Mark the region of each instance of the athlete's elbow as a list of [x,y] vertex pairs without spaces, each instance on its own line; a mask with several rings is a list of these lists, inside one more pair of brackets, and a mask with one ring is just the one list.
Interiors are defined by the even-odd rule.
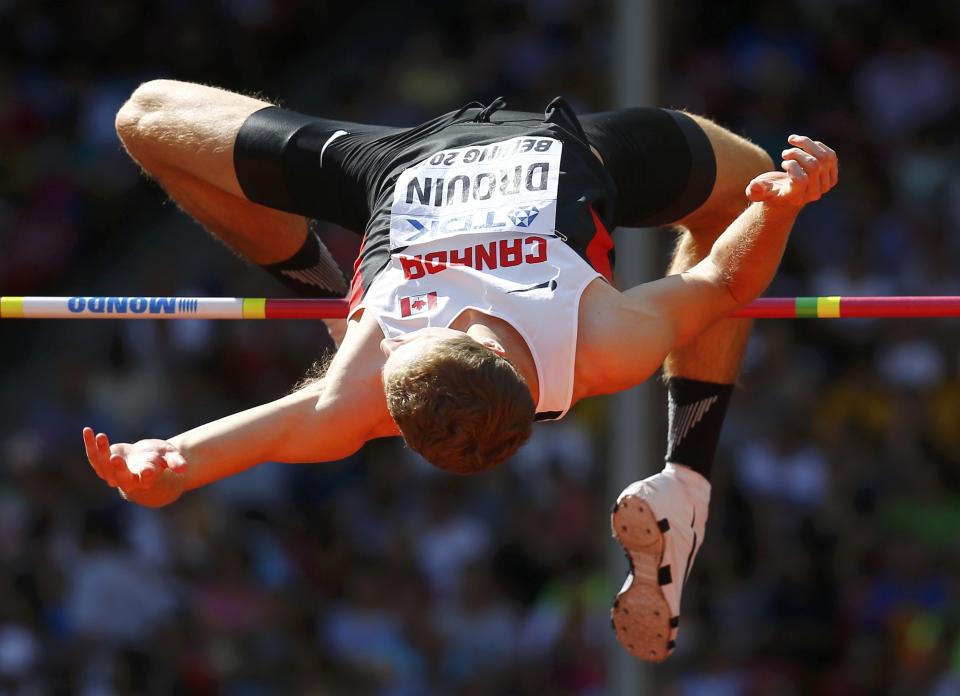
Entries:
[[371,437],[369,424],[361,415],[362,409],[357,412],[353,411],[345,404],[323,392],[323,383],[321,379],[315,386],[318,392],[311,414],[301,425],[305,444],[297,462],[326,462],[344,459],[358,452]]
[[767,288],[772,280],[772,277],[761,277],[749,275],[744,277],[739,276],[724,282],[724,286],[729,297],[734,306],[730,310],[738,308],[757,299]]
[[711,292],[725,298],[735,298],[734,292],[738,281],[735,272],[725,263],[716,259],[714,254],[710,254],[685,273],[686,275],[693,276],[707,288],[712,288]]
[[703,273],[705,278],[715,288],[721,300],[720,304],[731,311],[753,300],[762,293],[767,285],[759,285],[753,276],[731,268],[727,264],[717,263],[708,257],[709,263],[704,264]]

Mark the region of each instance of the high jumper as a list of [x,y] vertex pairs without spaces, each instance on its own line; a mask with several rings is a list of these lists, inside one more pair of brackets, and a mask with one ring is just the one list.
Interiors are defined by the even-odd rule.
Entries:
[[[348,297],[347,332],[323,376],[289,395],[172,437],[111,444],[105,434],[84,428],[86,455],[98,475],[127,499],[148,506],[165,506],[189,491],[266,461],[315,462],[343,459],[374,438],[402,435],[408,446],[442,469],[463,474],[487,470],[506,460],[529,437],[534,420],[561,419],[579,399],[633,387],[663,366],[669,397],[669,438],[664,471],[626,487],[614,507],[614,532],[631,560],[631,572],[612,610],[617,638],[637,658],[660,661],[671,653],[678,632],[681,589],[705,535],[714,451],[749,333],[750,320],[724,318],[759,295],[773,279],[798,212],[837,184],[838,157],[826,144],[797,134],[788,137],[779,172],[763,150],[701,116],[663,109],[635,108],[579,116],[559,97],[542,114],[506,111],[504,101],[465,106],[414,128],[390,128],[311,117],[217,88],[159,79],[140,85],[116,116],[117,132],[129,153],[187,213],[234,250],[307,297]],[[673,225],[681,229],[667,277],[620,292],[612,286],[614,252],[610,228]],[[310,222],[327,220],[364,234],[351,283],[346,280]]]

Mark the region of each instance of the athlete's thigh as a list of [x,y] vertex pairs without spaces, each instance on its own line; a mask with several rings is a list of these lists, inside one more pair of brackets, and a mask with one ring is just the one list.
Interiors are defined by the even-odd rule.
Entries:
[[588,140],[598,151],[617,188],[617,225],[638,227],[653,226],[672,223],[702,206],[714,189],[717,165],[711,141],[699,122],[685,112],[641,106],[596,114],[587,114],[579,117]]
[[273,106],[251,113],[240,128],[233,150],[234,165],[240,188],[247,199],[265,206],[335,223],[352,230],[363,231],[365,224],[373,171],[388,147],[386,137],[400,129],[316,117]]
[[707,198],[697,207],[681,216],[673,222],[690,227],[716,220],[728,221],[743,211],[748,202],[745,193],[746,186],[754,177],[773,168],[773,161],[765,151],[745,138],[726,129],[706,118],[695,114],[687,114],[698,126],[709,141],[714,157],[716,174],[713,185]]

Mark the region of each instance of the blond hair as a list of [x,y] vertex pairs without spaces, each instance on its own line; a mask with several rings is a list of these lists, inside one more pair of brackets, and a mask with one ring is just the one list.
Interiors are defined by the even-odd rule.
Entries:
[[408,446],[439,468],[459,474],[472,474],[494,467],[512,455],[530,436],[535,413],[535,407],[528,386],[513,365],[495,352],[465,335],[437,342],[430,350],[391,373],[385,383],[387,405]]

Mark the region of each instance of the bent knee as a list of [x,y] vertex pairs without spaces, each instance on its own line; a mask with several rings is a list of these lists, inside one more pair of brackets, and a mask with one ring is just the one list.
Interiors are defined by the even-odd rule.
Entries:
[[195,145],[205,148],[216,149],[232,145],[233,137],[248,115],[271,104],[269,102],[210,86],[167,79],[154,79],[138,86],[117,114],[116,127],[121,137],[128,136],[170,140],[171,145],[178,144],[185,147]]
[[722,176],[730,177],[738,175],[745,179],[744,184],[757,175],[773,168],[773,160],[767,152],[746,138],[727,129],[704,117],[693,114],[689,114],[700,126],[709,139],[717,160],[718,179]]
[[133,92],[128,102],[146,111],[159,109],[172,100],[177,93],[190,84],[168,79],[154,79],[140,84]]
[[118,111],[115,120],[115,128],[118,135],[129,151],[144,134],[144,127],[148,122],[169,107],[174,100],[174,96],[177,85],[182,84],[172,80],[157,79],[143,83],[135,89],[131,95]]

